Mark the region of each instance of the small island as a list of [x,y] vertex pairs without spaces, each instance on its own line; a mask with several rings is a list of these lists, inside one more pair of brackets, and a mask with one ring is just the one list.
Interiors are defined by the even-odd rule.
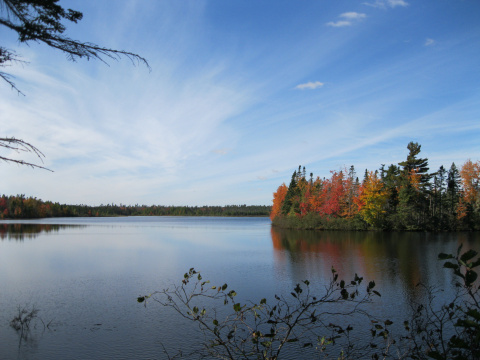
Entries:
[[331,178],[313,178],[313,173],[307,178],[305,167],[300,166],[293,174],[288,188],[285,184],[280,185],[274,194],[272,211],[270,217],[274,226],[295,229],[340,230],[427,231],[473,231],[480,230],[480,161],[473,162],[468,160],[458,169],[453,162],[448,170],[442,166],[435,172],[429,172],[428,159],[418,157],[422,146],[415,142],[410,142],[407,146],[409,153],[405,161],[386,167],[382,164],[379,170],[371,171],[366,170],[361,181],[356,175],[354,166],[338,171],[331,171]]

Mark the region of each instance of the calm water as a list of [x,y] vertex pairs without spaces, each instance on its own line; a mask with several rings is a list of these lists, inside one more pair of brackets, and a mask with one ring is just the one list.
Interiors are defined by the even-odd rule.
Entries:
[[[177,315],[153,303],[146,308],[136,303],[137,296],[179,284],[185,272],[193,266],[215,284],[228,283],[239,295],[239,300],[269,298],[276,294],[288,294],[298,281],[309,278],[316,287],[329,282],[332,265],[345,278],[358,274],[368,280],[375,280],[382,295],[370,308],[378,315],[401,321],[409,310],[408,302],[421,296],[415,286],[418,282],[443,288],[447,297],[452,290],[452,278],[435,258],[439,252],[455,252],[461,242],[465,248],[480,248],[480,237],[476,234],[404,234],[279,231],[271,228],[269,218],[137,217],[122,218],[100,218],[52,219],[17,222],[0,222],[0,359],[164,359],[162,343],[172,355],[178,347],[186,348],[200,338],[193,325],[181,322]],[[21,340],[9,324],[18,306],[35,305],[43,319],[53,322],[50,330],[34,331],[28,340]]]

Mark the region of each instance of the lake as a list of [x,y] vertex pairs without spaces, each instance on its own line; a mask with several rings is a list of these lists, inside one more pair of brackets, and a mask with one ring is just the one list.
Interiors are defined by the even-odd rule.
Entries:
[[[180,284],[184,273],[193,267],[214,284],[226,283],[238,293],[238,301],[258,301],[264,297],[272,299],[274,294],[289,294],[298,282],[308,278],[316,290],[330,281],[332,265],[345,280],[357,273],[366,280],[375,280],[377,289],[382,295],[369,308],[377,315],[400,321],[410,311],[409,302],[422,296],[415,285],[421,283],[442,288],[446,297],[453,292],[453,278],[436,259],[439,252],[454,253],[461,242],[467,248],[480,249],[480,236],[475,233],[430,234],[426,233],[328,232],[290,231],[272,229],[269,218],[170,217],[123,217],[119,218],[65,218],[0,222],[0,359],[165,359],[164,346],[172,356],[178,348],[190,349],[202,339],[194,324],[184,323],[178,315],[156,303],[149,303],[147,308],[136,302],[137,297]],[[22,339],[9,325],[19,306],[37,307],[40,317],[51,324],[50,328],[33,330],[29,339]]]

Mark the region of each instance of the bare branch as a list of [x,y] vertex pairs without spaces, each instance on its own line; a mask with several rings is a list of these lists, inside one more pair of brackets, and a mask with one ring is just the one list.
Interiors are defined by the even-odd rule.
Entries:
[[[151,71],[151,67],[146,59],[139,55],[128,51],[111,49],[88,42],[83,42],[71,39],[63,34],[67,27],[61,22],[64,20],[76,23],[84,17],[81,12],[63,8],[53,0],[48,0],[40,3],[18,0],[0,0],[0,11],[7,15],[0,18],[0,24],[17,33],[19,42],[24,43],[31,41],[42,43],[66,53],[68,60],[75,61],[80,58],[97,59],[108,65],[104,58],[118,60],[122,57],[127,57],[134,65],[143,64]],[[0,66],[4,66],[13,61],[20,61],[13,51],[0,47]],[[21,93],[15,85],[8,74],[0,73],[0,77],[16,90]]]
[[[7,137],[5,138],[0,138],[0,147],[12,150],[17,152],[21,152],[21,151],[34,153],[39,159],[43,162],[42,158],[46,156],[37,148],[33,145],[20,139],[17,139],[13,137]],[[38,168],[46,170],[53,172],[53,170],[47,168],[33,163],[26,162],[23,160],[19,160],[0,156],[0,160],[7,162],[16,163],[16,164],[29,166],[33,168]]]

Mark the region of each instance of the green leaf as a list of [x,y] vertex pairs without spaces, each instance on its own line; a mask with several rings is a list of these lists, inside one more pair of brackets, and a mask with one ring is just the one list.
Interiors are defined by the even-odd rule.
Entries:
[[478,276],[476,272],[469,270],[471,271],[467,271],[465,275],[465,282],[467,286],[471,286],[473,282],[477,279]]
[[373,293],[380,297],[381,297],[381,295],[378,291],[374,290],[373,289]]
[[478,310],[474,309],[469,309],[466,313],[468,316],[472,317],[478,321],[480,321],[480,312]]
[[445,262],[443,266],[444,268],[448,268],[457,269],[458,267],[459,266],[450,262],[446,262],[446,264]]
[[384,324],[388,326],[393,324],[393,322],[387,319],[384,323],[386,323]]
[[226,284],[224,284],[221,288],[223,291],[227,289],[228,285]]
[[455,257],[451,254],[440,253],[438,256],[438,259],[441,260],[445,260],[454,258]]
[[480,265],[480,258],[479,258],[473,262],[470,266],[472,268],[474,268]]
[[214,319],[213,322],[214,325],[217,326],[219,325],[217,324],[219,324],[217,319]]
[[444,356],[442,356],[439,352],[435,351],[430,351],[427,353],[428,357],[429,357],[433,359],[439,360],[443,360],[445,359]]
[[237,303],[233,305],[233,308],[235,312],[237,312],[241,310],[241,304],[239,303]]
[[141,303],[145,301],[145,296],[141,296],[143,297],[138,297],[137,300],[138,303]]
[[464,261],[462,262],[468,262],[466,261],[473,259],[479,253],[474,250],[471,249],[466,252],[461,255],[463,256],[460,256],[460,260]]
[[261,306],[263,304],[266,304],[267,300],[264,298],[262,298],[260,302]]

